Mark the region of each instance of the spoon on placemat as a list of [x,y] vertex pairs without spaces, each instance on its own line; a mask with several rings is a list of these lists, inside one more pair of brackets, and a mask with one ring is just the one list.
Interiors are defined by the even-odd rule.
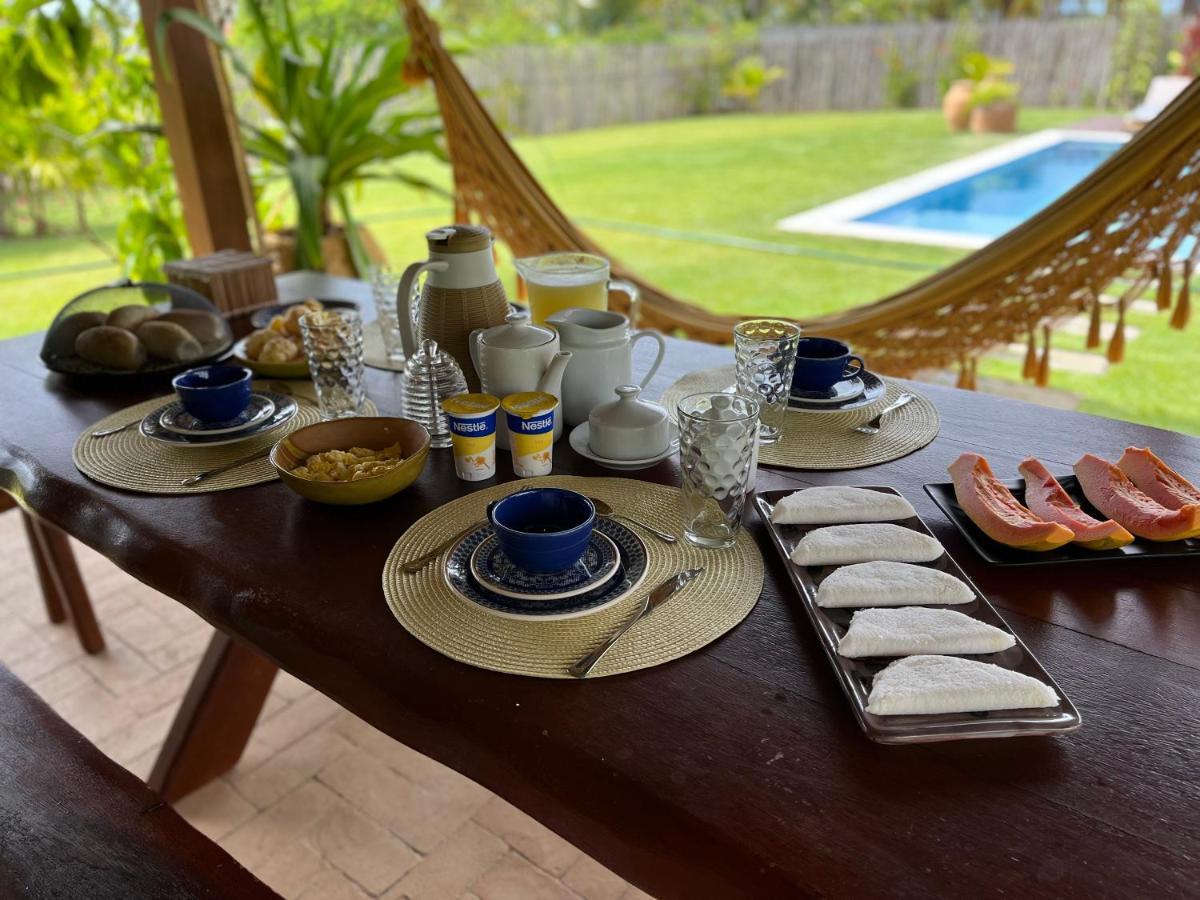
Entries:
[[608,503],[595,497],[589,497],[596,509],[597,515],[608,518],[627,521],[644,529],[663,541],[669,543],[674,543],[678,540],[676,536],[655,527],[645,522],[614,511]]
[[255,453],[185,478],[179,482],[181,486],[191,486],[197,484],[206,479],[257,460],[270,454],[273,446],[269,446]]
[[882,420],[884,416],[909,404],[916,398],[912,393],[901,393],[897,399],[880,411],[878,415],[866,423],[857,426],[852,430],[869,435],[879,434]]
[[89,437],[96,438],[101,438],[116,434],[125,431],[134,426],[140,424],[141,418],[118,427],[91,432]]

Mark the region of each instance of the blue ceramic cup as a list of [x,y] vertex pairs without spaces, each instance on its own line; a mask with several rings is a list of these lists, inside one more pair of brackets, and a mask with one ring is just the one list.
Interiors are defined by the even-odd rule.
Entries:
[[226,365],[216,365],[189,370],[175,377],[172,384],[181,403],[186,411],[197,419],[207,423],[220,423],[234,419],[242,413],[250,403],[252,371],[243,367]]
[[797,356],[792,383],[792,393],[799,393],[828,391],[839,381],[866,372],[866,367],[861,357],[852,354],[848,345],[835,339],[819,337],[801,337],[797,346]]
[[489,505],[488,517],[503,551],[512,563],[529,571],[542,573],[562,571],[572,566],[582,558],[592,532],[596,517],[595,507],[587,497],[577,492],[558,488],[531,488],[510,495]]

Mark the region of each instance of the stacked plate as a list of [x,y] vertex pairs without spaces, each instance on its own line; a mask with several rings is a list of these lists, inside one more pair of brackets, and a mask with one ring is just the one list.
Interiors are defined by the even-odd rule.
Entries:
[[789,408],[806,412],[844,412],[861,408],[869,405],[882,398],[886,392],[886,385],[880,377],[868,371],[864,371],[860,374],[842,380],[826,391],[791,391],[788,403]]
[[490,524],[483,524],[466,536],[451,550],[446,563],[445,578],[452,591],[463,600],[489,613],[507,618],[534,621],[552,621],[576,618],[609,608],[634,592],[644,579],[647,569],[646,547],[640,538],[628,528],[609,519],[598,518],[583,558],[571,568],[556,573],[535,573],[517,566],[508,559],[500,547]]
[[190,415],[178,400],[169,403],[148,414],[140,423],[139,430],[142,435],[161,444],[178,447],[211,447],[237,443],[274,432],[292,419],[298,412],[297,400],[285,395],[268,391],[254,392],[246,409],[235,419],[218,423],[204,422]]

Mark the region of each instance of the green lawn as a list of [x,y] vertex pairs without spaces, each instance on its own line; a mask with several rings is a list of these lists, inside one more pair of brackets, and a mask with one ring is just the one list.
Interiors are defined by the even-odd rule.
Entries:
[[[922,110],[777,116],[726,116],[679,120],[517,140],[518,149],[553,197],[615,257],[674,293],[717,311],[808,316],[878,299],[959,258],[961,251],[778,232],[773,225],[781,217],[1000,143],[1006,136],[947,135],[938,112]],[[1166,328],[1165,317],[1138,319],[1144,334],[1130,345],[1127,362],[1099,378],[1074,378],[1056,372],[1053,385],[1080,393],[1085,410],[1200,434],[1200,414],[1164,400],[1181,394],[1181,380],[1200,391],[1200,352],[1192,339]],[[13,271],[103,260],[103,253],[78,238],[0,241],[0,336],[41,328],[72,293],[116,274],[116,269],[11,280]],[[422,232],[449,219],[446,200],[395,186],[372,185],[356,206],[394,263],[403,264],[423,255]],[[1024,109],[1020,125],[1026,133],[1090,117],[1089,111]],[[727,245],[730,239],[769,242],[776,253]],[[446,184],[448,174],[428,162],[418,167],[420,174]],[[984,375],[1015,376],[1013,366],[988,361]],[[109,198],[96,215],[102,234],[112,224],[104,219],[120,198]]]

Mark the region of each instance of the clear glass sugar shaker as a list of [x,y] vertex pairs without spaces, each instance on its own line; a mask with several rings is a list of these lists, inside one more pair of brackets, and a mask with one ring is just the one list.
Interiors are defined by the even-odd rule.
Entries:
[[462,369],[452,356],[439,348],[435,340],[425,338],[416,354],[407,361],[402,377],[403,395],[403,415],[423,425],[430,432],[432,448],[446,448],[451,446],[451,435],[442,403],[445,399],[469,392]]

